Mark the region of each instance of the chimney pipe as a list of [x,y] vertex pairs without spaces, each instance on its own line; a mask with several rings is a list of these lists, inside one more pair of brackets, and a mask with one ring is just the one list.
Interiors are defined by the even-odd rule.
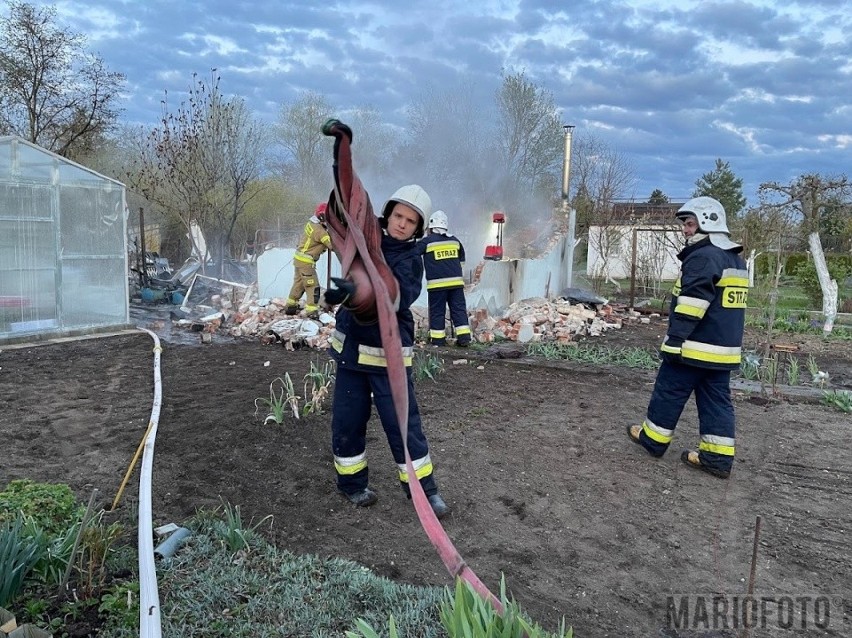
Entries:
[[570,175],[571,153],[572,132],[575,127],[574,125],[563,125],[565,133],[564,138],[564,153],[563,170],[562,191],[563,209],[567,208],[569,196]]
[[574,125],[563,125],[565,133],[564,140],[564,155],[563,172],[562,195],[562,212],[567,218],[568,227],[567,231],[565,260],[566,264],[565,283],[570,288],[573,284],[573,271],[574,249],[577,242],[575,237],[576,213],[569,203],[570,168],[571,156],[571,144]]

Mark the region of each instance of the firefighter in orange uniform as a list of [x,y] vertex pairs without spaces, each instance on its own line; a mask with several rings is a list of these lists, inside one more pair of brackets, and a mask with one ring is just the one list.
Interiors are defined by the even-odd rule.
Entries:
[[293,259],[294,267],[294,281],[287,299],[286,314],[295,316],[300,310],[300,300],[303,294],[306,294],[305,310],[308,316],[317,316],[319,309],[320,287],[318,281],[316,266],[316,262],[325,252],[331,248],[331,240],[325,225],[326,203],[319,203],[316,208],[315,213],[305,225],[302,236],[296,248],[296,252]]

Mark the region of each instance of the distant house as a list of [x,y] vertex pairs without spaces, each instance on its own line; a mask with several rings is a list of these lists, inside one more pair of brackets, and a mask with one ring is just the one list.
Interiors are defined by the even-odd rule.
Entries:
[[28,338],[81,333],[126,326],[129,322],[125,198],[124,185],[15,136],[0,137],[0,342]]
[[679,225],[676,219],[676,212],[684,203],[653,204],[645,202],[615,202],[605,222],[590,227],[587,248],[587,276],[594,279],[615,280],[630,279],[633,274],[645,287],[654,287],[658,282],[677,279],[681,265],[676,256],[683,244]]

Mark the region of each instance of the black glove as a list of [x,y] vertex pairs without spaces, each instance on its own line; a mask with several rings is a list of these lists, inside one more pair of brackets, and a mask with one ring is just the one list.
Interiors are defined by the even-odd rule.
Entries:
[[331,306],[340,304],[344,304],[355,294],[356,288],[355,284],[351,281],[347,279],[332,277],[332,281],[337,288],[327,289],[324,294],[324,299],[327,304]]

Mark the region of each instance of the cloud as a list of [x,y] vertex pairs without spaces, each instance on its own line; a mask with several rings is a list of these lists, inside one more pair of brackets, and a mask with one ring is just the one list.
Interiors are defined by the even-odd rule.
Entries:
[[221,0],[149,1],[61,0],[57,5],[59,20],[85,35],[110,67],[128,76],[127,120],[140,123],[157,121],[164,90],[172,96],[187,89],[195,72],[204,77],[214,66],[222,74],[222,90],[243,96],[260,117],[272,121],[282,105],[307,90],[321,93],[342,112],[368,103],[378,107],[391,125],[405,127],[407,107],[425,91],[454,86],[470,87],[484,114],[490,112],[502,72],[521,72],[552,95],[566,121],[595,134],[615,150],[625,153],[637,168],[636,197],[645,197],[656,187],[673,196],[690,194],[696,179],[713,168],[717,156],[730,163],[752,195],[761,181],[795,179],[795,171],[836,173],[849,170],[850,111],[847,98],[852,92],[852,14],[836,1],[714,0],[606,0],[573,4],[558,0],[488,0],[471,4],[448,0],[402,5],[392,0],[336,1],[320,4],[291,1],[256,0],[250,4]]

